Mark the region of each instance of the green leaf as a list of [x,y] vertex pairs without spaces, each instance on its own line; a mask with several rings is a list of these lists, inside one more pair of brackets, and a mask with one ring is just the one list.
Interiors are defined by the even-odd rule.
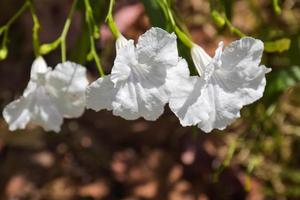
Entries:
[[291,71],[296,79],[299,81],[300,81],[300,67],[298,66],[293,66],[291,69]]
[[279,70],[273,71],[268,75],[267,76],[268,79],[267,84],[265,91],[265,98],[270,100],[271,102],[276,101],[276,98],[279,94],[287,89],[300,83],[300,66],[292,66],[292,67]]
[[286,167],[283,171],[282,169],[281,176],[281,177],[290,181],[293,181],[295,183],[300,183],[300,174],[299,170],[287,168]]
[[[81,35],[78,37],[76,42],[74,48],[72,48],[71,55],[71,59],[76,62],[80,64],[84,64],[86,60],[87,56],[87,55],[89,52],[90,45],[89,42],[89,34],[87,29],[87,25],[82,25],[83,29]],[[78,50],[79,49],[81,50]]]
[[153,0],[141,0],[142,4],[143,3],[148,16],[149,16],[152,26],[156,26],[162,28],[166,28],[166,23],[165,16],[163,12],[160,7],[160,6],[157,1]]
[[279,52],[279,53],[289,50],[291,44],[291,40],[288,38],[281,38],[283,39],[279,39],[274,41],[264,42],[265,51],[270,53]]

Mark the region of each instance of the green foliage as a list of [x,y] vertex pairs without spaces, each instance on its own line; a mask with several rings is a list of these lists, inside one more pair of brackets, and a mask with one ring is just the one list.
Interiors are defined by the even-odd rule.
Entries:
[[148,1],[150,0],[141,0],[141,1],[144,5],[145,9],[150,20],[152,25],[157,27],[166,28],[167,24],[165,19],[164,21],[165,15],[163,11],[162,11],[158,1],[154,0]]
[[265,90],[265,98],[272,102],[277,101],[277,96],[281,93],[286,90],[290,87],[294,86],[300,83],[300,67],[298,66],[292,66],[292,67],[285,69],[273,70],[268,76],[267,86]]
[[274,41],[268,42],[264,42],[265,50],[265,51],[270,53],[277,52],[281,53],[282,52],[289,50],[291,44],[291,40],[288,38],[281,38],[283,39],[279,39]]
[[273,0],[273,6],[274,12],[278,15],[280,15],[282,10],[281,11],[281,7],[279,5],[279,0]]
[[[89,40],[89,33],[87,28],[84,28],[79,38],[77,38],[77,41],[76,41],[74,50],[71,51],[71,59],[76,62],[82,64],[84,64],[86,61],[88,52],[90,47]],[[76,50],[79,49],[80,49],[80,51]],[[84,24],[83,27],[85,27]]]

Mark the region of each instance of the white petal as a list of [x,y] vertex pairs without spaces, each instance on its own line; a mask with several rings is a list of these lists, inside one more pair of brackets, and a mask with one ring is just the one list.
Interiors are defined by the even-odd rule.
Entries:
[[271,69],[269,69],[264,66],[259,66],[263,51],[263,43],[259,40],[252,38],[244,38],[230,44],[224,51],[221,58],[221,62],[220,69],[216,70],[215,75],[225,86],[223,87],[229,88],[236,91],[238,99],[241,99],[243,106],[253,102],[262,97],[265,86],[265,74],[271,71]]
[[44,59],[40,56],[41,57],[37,57],[34,61],[32,65],[31,71],[31,75],[30,75],[32,80],[37,80],[39,76],[47,73],[48,69],[47,65]]
[[17,129],[25,129],[26,125],[29,123],[30,119],[30,113],[28,109],[30,102],[28,99],[29,98],[22,97],[21,98],[12,102],[5,107],[3,111],[3,116],[5,120],[9,125],[9,130],[12,131],[16,130]]
[[51,95],[54,99],[57,107],[61,114],[65,117],[69,118],[78,117],[82,115],[84,111],[85,107],[85,91],[88,84],[88,81],[86,77],[86,69],[82,66],[78,64],[70,62],[66,62],[57,65],[53,71],[47,76],[47,89]]
[[246,68],[251,69],[253,68],[251,67],[246,67],[249,65],[254,67],[258,67],[259,63],[260,63],[264,47],[263,43],[259,40],[253,38],[247,37],[246,37],[239,40],[233,42],[227,47],[225,49],[222,55],[222,69],[227,71],[232,70],[237,70],[237,68],[242,68],[242,70]]
[[221,59],[223,48],[223,42],[220,42],[217,49],[215,51],[215,55],[214,57],[211,61],[205,68],[203,71],[203,75],[202,73],[203,78],[206,82],[210,80],[212,76],[215,72],[220,66],[222,64]]
[[137,58],[139,63],[144,63],[148,65],[151,64],[158,68],[172,66],[176,65],[178,61],[178,55],[176,37],[174,33],[171,34],[160,28],[156,28],[154,27],[149,30],[140,37],[137,44]]
[[243,106],[253,102],[262,97],[266,82],[265,75],[270,70],[263,66],[259,66],[260,61],[263,49],[261,42],[252,38],[245,38],[238,41],[234,42],[226,48],[222,56],[217,55],[207,67],[208,68],[214,68],[215,70],[207,82],[206,91],[208,101],[212,110],[209,114],[209,120],[204,120],[197,126],[206,132],[209,132],[215,128],[222,130],[240,116],[240,110]]
[[[111,75],[111,80],[114,84],[115,94],[112,105],[114,115],[117,115],[130,120],[142,117],[148,120],[155,120],[163,113],[164,107],[169,98],[169,91],[167,87],[167,71],[178,63],[178,56],[176,40],[176,36],[165,31],[159,28],[152,28],[140,37],[136,49],[132,40],[128,41],[126,45],[118,49]],[[108,109],[110,109],[110,105],[107,105]]]
[[242,107],[241,103],[235,96],[235,95],[229,92],[225,91],[219,84],[214,82],[215,83],[210,83],[202,94],[202,98],[208,102],[210,108],[210,112],[208,112],[209,118],[205,120],[204,118],[197,126],[206,132],[209,132],[216,128],[217,129],[221,130],[225,129],[227,125],[231,124],[236,118],[241,117],[239,112]]
[[175,86],[180,85],[180,81],[177,79],[188,79],[190,76],[190,72],[188,66],[188,65],[185,59],[181,58],[179,58],[178,64],[173,67],[168,68],[167,71],[167,78],[169,86],[172,87],[173,84]]
[[115,99],[113,103],[113,114],[124,118],[128,120],[133,120],[142,117],[148,120],[154,121],[162,114],[164,110],[164,106],[168,100],[168,95],[166,90],[162,87],[145,87],[141,85],[143,84],[130,82],[124,82],[118,89]]
[[154,69],[150,66],[138,66],[132,66],[132,72],[126,81],[120,82],[114,85],[117,91],[115,100],[113,104],[113,114],[124,117],[126,119],[136,119],[139,117],[143,117],[148,120],[154,120],[158,118],[163,112],[164,106],[167,102],[169,97],[167,90],[166,83],[166,79],[167,69],[163,67]]
[[212,58],[203,50],[203,48],[196,44],[193,44],[193,47],[191,49],[191,56],[195,66],[200,76],[204,73],[204,69],[205,70],[207,65],[211,62]]
[[113,108],[113,114],[117,116],[120,116],[128,120],[132,120],[136,119],[140,117],[139,113],[136,90],[135,91],[135,86],[133,83],[129,82],[130,83],[123,83],[121,86],[120,85],[116,94],[115,100],[112,104]]
[[52,131],[59,132],[60,130],[60,126],[61,126],[63,122],[63,118],[59,111],[58,110],[53,100],[47,93],[45,88],[43,87],[39,87],[36,91],[36,92],[32,94],[32,98],[30,103],[29,110],[31,114],[31,122],[35,124],[39,125],[43,127],[45,131],[49,131],[54,130]]
[[165,83],[168,68],[172,67],[176,65],[178,61],[178,56],[176,44],[176,39],[175,35],[167,33],[161,29],[157,28],[152,28],[143,35],[141,37],[137,46],[137,49],[135,49],[133,41],[129,41],[127,45],[121,49],[119,51],[116,57],[114,65],[112,69],[111,78],[116,87],[117,82],[128,81],[136,83],[139,82],[141,83],[143,87],[159,87]]
[[205,92],[204,87],[205,82],[201,78],[193,76],[188,79],[182,79],[178,82],[178,86],[173,88],[177,88],[172,94],[169,103],[170,108],[175,114],[179,119],[181,124],[184,126],[196,125],[196,124],[208,119],[208,115],[211,109],[208,104],[207,99],[203,93]]
[[131,72],[131,68],[136,65],[137,65],[137,62],[135,54],[135,49],[134,42],[133,40],[129,40],[127,44],[128,45],[123,46],[123,48],[118,49],[118,50],[111,73],[111,79],[114,84],[116,84],[121,81],[127,80]]
[[39,84],[36,82],[32,80],[31,79],[28,83],[28,84],[26,88],[23,93],[23,96],[26,97],[33,93],[37,88],[38,86],[39,88]]
[[110,75],[107,76],[103,77],[102,77],[93,82],[87,87],[86,94],[86,107],[92,109],[96,111],[102,110],[103,109],[112,110],[112,103],[116,94],[116,90],[113,83],[110,79]]
[[51,71],[51,68],[48,68],[46,63],[42,56],[36,58],[33,63],[31,69],[30,80],[26,88],[23,93],[23,96],[26,97],[35,91],[38,86],[46,84],[45,83],[46,76],[49,71]]
[[59,133],[63,119],[52,100],[46,92],[44,87],[38,87],[35,92],[31,93],[26,97],[21,97],[20,99],[16,100],[11,103],[4,109],[3,114],[4,118],[9,125],[9,130],[13,131],[17,129],[24,129],[29,122],[42,126],[44,130],[48,131],[52,130]]
[[117,38],[116,43],[116,50],[118,55],[119,50],[124,47],[128,44],[130,40],[128,40],[122,35],[121,35]]

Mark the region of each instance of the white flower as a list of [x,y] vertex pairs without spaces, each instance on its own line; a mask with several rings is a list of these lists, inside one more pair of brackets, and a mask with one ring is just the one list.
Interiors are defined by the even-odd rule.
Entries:
[[168,79],[174,77],[169,74],[169,70],[176,67],[179,59],[175,34],[171,34],[159,28],[152,28],[141,36],[135,48],[133,40],[127,40],[127,43],[122,37],[117,43],[117,54],[111,74],[100,78],[91,84],[87,90],[87,107],[98,111],[102,109],[112,110],[114,115],[130,120],[136,119],[142,117],[148,120],[155,120],[163,113],[165,105],[169,99]]
[[127,40],[122,34],[117,38],[116,42],[116,46],[115,44],[117,53],[118,55],[118,51],[122,48],[126,46],[129,42],[129,40]]
[[86,76],[86,69],[80,65],[69,62],[58,64],[53,71],[49,68],[48,68],[46,63],[42,57],[38,57],[33,63],[32,66],[29,84],[20,98],[12,102],[5,107],[3,111],[3,117],[9,125],[9,129],[13,131],[17,129],[24,129],[29,122],[42,126],[47,131],[52,130],[56,132],[60,132],[60,127],[63,121],[63,117],[68,118],[78,117],[83,114],[85,105],[85,90],[88,84]]
[[[184,87],[177,86],[175,91],[173,90],[169,104],[171,109],[177,116],[183,126],[192,125],[196,125],[204,131],[209,132],[215,128],[222,130],[240,116],[240,109],[245,105],[252,103],[262,97],[266,83],[265,74],[272,71],[264,66],[259,66],[263,50],[263,43],[259,40],[252,38],[245,38],[232,42],[222,53],[223,43],[220,43],[215,55],[211,60],[207,57],[205,52],[201,49],[195,46],[193,59],[198,71],[203,75],[200,78],[195,76],[190,78],[190,87]],[[209,64],[205,64],[209,59]],[[188,77],[186,72],[185,77]]]

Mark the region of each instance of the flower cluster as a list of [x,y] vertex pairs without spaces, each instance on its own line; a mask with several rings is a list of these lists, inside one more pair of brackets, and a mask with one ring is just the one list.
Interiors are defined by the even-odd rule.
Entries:
[[271,70],[264,66],[260,66],[261,57],[263,52],[263,43],[259,40],[250,37],[241,39],[232,43],[223,51],[223,43],[219,44],[213,59],[199,46],[195,44],[191,49],[191,54],[199,76],[191,76],[186,61],[178,55],[176,36],[158,28],[152,28],[140,37],[136,45],[133,40],[128,40],[121,35],[116,42],[116,48],[117,54],[110,74],[99,78],[88,86],[85,68],[75,63],[67,62],[57,65],[55,69],[48,68],[44,60],[40,57],[35,60],[32,66],[31,77],[29,83],[22,96],[8,105],[3,111],[3,115],[11,130],[22,129],[30,122],[40,125],[46,130],[59,131],[64,118],[79,117],[83,112],[85,107],[98,111],[104,109],[111,110],[114,115],[123,117],[128,120],[132,120],[142,117],[148,120],[155,120],[163,113],[165,105],[169,102],[169,107],[179,119],[183,126],[196,125],[205,132],[209,132],[215,129],[223,129],[241,115],[240,111],[243,106],[251,103],[262,97],[266,82],[265,75]]

